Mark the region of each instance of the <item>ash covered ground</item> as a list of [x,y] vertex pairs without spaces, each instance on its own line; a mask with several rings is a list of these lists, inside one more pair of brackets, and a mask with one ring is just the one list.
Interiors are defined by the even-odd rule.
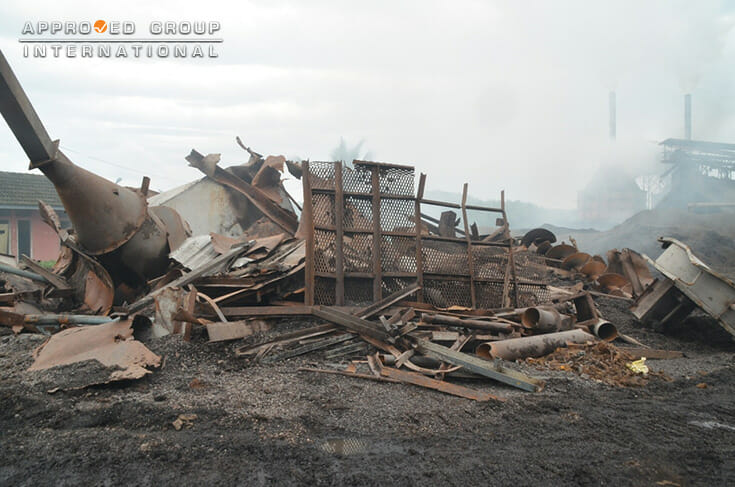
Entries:
[[241,343],[208,344],[203,333],[186,344],[178,336],[144,340],[147,346],[164,357],[164,366],[140,381],[49,394],[48,376],[25,371],[32,361],[31,352],[44,338],[30,334],[0,337],[0,431],[3,454],[0,463],[0,482],[4,485],[151,485],[155,484],[206,485],[370,485],[396,483],[407,485],[526,485],[535,484],[600,485],[727,485],[735,482],[735,366],[733,341],[710,318],[697,314],[666,334],[636,324],[623,301],[596,297],[604,316],[617,324],[620,330],[653,347],[685,351],[686,358],[648,361],[652,370],[664,372],[671,380],[653,377],[645,387],[612,387],[569,372],[540,370],[523,363],[514,366],[548,382],[541,393],[527,393],[488,381],[468,381],[468,385],[508,398],[507,402],[475,402],[404,384],[387,384],[353,378],[296,371],[301,366],[326,363],[317,353],[271,365],[250,365],[231,353]]

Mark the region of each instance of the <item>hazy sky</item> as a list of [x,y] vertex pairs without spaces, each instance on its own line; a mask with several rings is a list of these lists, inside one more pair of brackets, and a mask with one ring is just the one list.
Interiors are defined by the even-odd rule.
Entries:
[[[201,176],[183,160],[192,147],[205,153],[221,152],[224,166],[248,159],[234,141],[236,134],[260,153],[325,160],[343,136],[352,145],[363,139],[374,160],[410,164],[428,175],[428,188],[460,191],[462,182],[469,181],[471,195],[492,200],[504,188],[509,199],[530,201],[552,207],[575,207],[577,190],[584,186],[601,163],[621,163],[639,173],[660,170],[658,140],[683,136],[683,93],[693,93],[693,136],[700,139],[735,143],[735,1],[506,1],[379,1],[227,2],[177,1],[73,2],[4,0],[0,6],[0,45],[53,139],[57,137],[73,161],[106,177],[136,186],[144,174],[151,176],[153,189],[166,189]],[[221,22],[219,57],[213,60],[24,58],[18,40],[25,20],[136,20],[139,35],[148,37],[148,23],[157,20],[213,20]],[[0,126],[0,168],[25,172],[28,160],[4,122]],[[608,91],[617,90],[617,144],[608,141]]]

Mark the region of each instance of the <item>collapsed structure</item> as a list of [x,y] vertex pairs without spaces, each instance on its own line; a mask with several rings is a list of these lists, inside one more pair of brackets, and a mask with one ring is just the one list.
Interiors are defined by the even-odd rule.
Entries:
[[[196,326],[206,328],[210,342],[260,336],[261,340],[238,347],[236,356],[266,364],[320,350],[327,359],[367,358],[349,363],[346,369],[308,369],[312,371],[410,383],[477,400],[501,399],[444,379],[451,377],[486,377],[526,391],[541,390],[543,383],[510,367],[508,362],[547,355],[569,344],[621,339],[641,346],[601,316],[592,297],[598,293],[648,303],[651,295],[666,294],[654,280],[643,257],[628,249],[609,251],[606,259],[588,254],[543,229],[533,229],[520,239],[512,238],[502,193],[500,208],[467,205],[468,187],[465,183],[460,203],[425,199],[426,175],[420,174],[416,188],[414,167],[366,161],[297,163],[280,156],[263,156],[238,142],[250,154],[248,163],[222,169],[219,154],[204,155],[193,149],[185,159],[205,175],[200,181],[148,198],[148,178],[138,190],[119,186],[73,164],[51,140],[8,64],[0,52],[0,110],[32,163],[54,183],[73,228],[62,228],[53,209],[39,201],[44,219],[60,237],[63,249],[51,270],[21,255],[24,269],[10,263],[0,265],[0,324],[22,331],[57,333],[37,351],[36,370],[88,360],[123,371],[102,374],[101,382],[142,377],[159,359],[132,337],[134,326],[151,326],[155,335],[177,334],[189,341]],[[280,178],[285,169],[303,182],[303,208],[299,218]],[[468,218],[468,210],[497,213],[496,228],[484,236]],[[696,303],[717,316],[731,333],[731,319],[719,308],[711,309],[677,286],[691,301],[674,296],[681,303]],[[310,323],[297,329],[279,330],[280,317],[305,316]],[[674,284],[680,279],[676,269],[655,265]],[[565,288],[550,285],[558,277],[578,282]],[[443,210],[438,218],[429,215],[428,206]],[[733,285],[721,279],[722,293]]]

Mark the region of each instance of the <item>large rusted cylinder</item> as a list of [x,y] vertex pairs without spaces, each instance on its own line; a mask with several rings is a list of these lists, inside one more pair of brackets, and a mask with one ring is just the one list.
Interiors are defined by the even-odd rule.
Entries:
[[81,244],[88,253],[95,255],[106,254],[120,247],[131,239],[140,229],[147,217],[146,202],[142,194],[114,183],[75,165],[59,150],[54,160],[35,165],[51,180],[54,185]]
[[[52,142],[46,130],[2,53],[0,51],[0,111],[30,160],[30,167],[40,169],[53,183],[76,233],[80,244],[86,252],[99,257],[115,281],[136,284],[161,274],[166,269],[169,250],[166,225],[157,217],[149,212],[145,198],[142,193],[118,185],[72,163],[58,148],[58,141]],[[184,229],[167,229],[176,232]]]
[[538,357],[549,354],[557,348],[566,346],[567,343],[585,343],[591,340],[597,340],[594,336],[580,329],[560,332],[491,342],[481,343],[476,350],[476,354],[481,357],[488,359],[500,358],[509,361],[531,357]]
[[562,315],[555,309],[551,307],[533,307],[525,309],[521,315],[522,324],[526,327],[534,329],[543,332],[553,332],[561,330],[562,320]]

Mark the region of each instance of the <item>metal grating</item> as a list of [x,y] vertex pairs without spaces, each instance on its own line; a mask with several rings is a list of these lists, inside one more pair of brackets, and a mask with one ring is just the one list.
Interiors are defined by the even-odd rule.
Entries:
[[335,280],[331,278],[315,277],[314,282],[314,298],[316,304],[331,306],[335,304]]
[[422,241],[423,269],[424,273],[465,276],[469,276],[469,269],[467,257],[467,243],[459,242],[431,241]]
[[353,233],[355,234],[345,233],[343,240],[344,266],[345,272],[372,272],[373,234],[369,234]]
[[320,226],[335,226],[335,217],[334,204],[335,196],[331,194],[315,193],[312,198],[314,211],[314,224]]
[[413,168],[382,167],[379,169],[380,183],[380,192],[383,194],[393,194],[410,196],[414,196],[415,192],[414,184],[415,174]]
[[470,291],[470,282],[468,277],[466,280],[454,280],[434,279],[424,278],[424,296],[426,301],[434,306],[442,308],[447,308],[451,306],[462,306],[468,308],[472,306]]
[[508,259],[507,250],[501,247],[481,246],[476,245],[472,247],[473,264],[476,278],[489,279],[504,279],[507,269]]
[[[355,160],[354,167],[321,162],[304,163],[309,177],[304,177],[305,199],[311,197],[310,217],[307,246],[307,304],[364,306],[417,281],[424,287],[414,299],[442,308],[452,306],[495,308],[506,306],[517,300],[518,305],[528,306],[538,304],[549,297],[545,286],[532,283],[517,283],[516,274],[530,280],[536,279],[534,255],[522,256],[518,259],[516,273],[509,275],[511,252],[510,246],[489,246],[466,239],[446,239],[425,235],[417,235],[415,221],[421,205],[416,205],[413,168]],[[417,246],[421,244],[421,261],[417,260]],[[375,225],[376,214],[375,209],[379,210],[379,225]],[[343,193],[343,201],[336,201],[337,193]],[[504,209],[485,209],[502,213],[505,219]],[[341,247],[343,253],[339,257],[336,250]],[[341,268],[337,268],[337,261],[342,261]],[[341,179],[341,189],[335,186]],[[341,224],[337,214],[341,210]]]
[[416,239],[411,237],[387,236],[382,236],[381,249],[381,263],[383,272],[410,272],[417,273],[416,256]]
[[514,255],[514,260],[516,267],[517,276],[525,280],[536,281],[540,281],[546,278],[548,271],[546,265],[544,256],[524,251],[526,252],[519,252]]
[[335,254],[336,250],[335,243],[335,237],[334,232],[319,230],[315,230],[314,234],[315,240],[315,253],[314,260],[315,270],[319,272],[336,273],[336,258]]
[[343,190],[346,192],[352,192],[370,194],[372,190],[372,172],[370,168],[356,164],[354,168],[347,166],[343,168]]
[[344,288],[345,296],[345,302],[358,306],[366,306],[373,303],[373,282],[372,278],[345,278]]
[[497,307],[499,303],[503,302],[503,282],[478,282],[476,285],[477,307],[481,309],[488,309]]
[[344,196],[344,226],[346,229],[359,230],[373,232],[373,220],[372,201],[370,197],[364,197]]
[[316,161],[312,162],[309,162],[309,171],[308,175],[310,183],[312,189],[334,189],[335,185],[335,170],[334,163],[330,162],[321,162]]
[[381,198],[380,205],[381,231],[396,232],[415,233],[414,217],[415,213],[415,201],[413,200],[386,198]]
[[[415,283],[415,278],[411,277],[411,278],[384,277],[382,281],[383,294],[388,295],[399,291]],[[415,295],[411,295],[408,299],[413,301],[415,299]]]
[[550,297],[550,292],[546,285],[531,283],[520,283],[516,285],[517,289],[518,301],[519,307],[528,307],[537,305],[548,301]]

